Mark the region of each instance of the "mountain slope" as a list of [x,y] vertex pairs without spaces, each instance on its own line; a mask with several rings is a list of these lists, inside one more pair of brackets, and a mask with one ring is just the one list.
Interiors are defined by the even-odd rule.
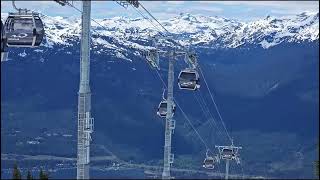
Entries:
[[[173,37],[178,39],[179,45],[186,45],[190,43],[195,46],[209,48],[236,48],[250,46],[254,45],[265,48],[269,48],[284,42],[311,42],[319,40],[319,13],[302,13],[295,16],[277,18],[268,16],[263,19],[246,23],[236,20],[217,17],[212,17],[196,15],[192,15],[187,13],[183,13],[176,17],[168,20],[159,21],[172,33]],[[149,38],[158,34],[158,30],[165,33],[160,27],[156,28],[150,24],[148,20],[140,18],[134,19],[123,17],[116,17],[108,19],[98,19],[96,20],[101,26],[92,21],[93,47],[102,46],[96,49],[97,53],[104,51],[108,51],[115,56],[125,59],[129,49],[138,50],[150,48]],[[45,25],[46,37],[43,46],[51,47],[60,44],[69,46],[78,41],[80,33],[80,19],[57,17],[49,17],[42,17]],[[170,42],[164,40],[160,42],[160,46],[173,46]],[[6,19],[6,14],[2,14],[2,19]],[[138,51],[135,55],[139,55]]]
[[[246,24],[214,17],[202,19],[198,16],[183,14],[169,22],[184,27],[193,26],[188,33],[201,34],[200,22],[208,21],[208,25],[215,20],[220,25],[210,24],[220,36],[213,40],[207,40],[194,46],[207,81],[213,93],[227,127],[236,144],[244,147],[241,153],[244,171],[249,174],[259,174],[264,175],[267,171],[267,176],[289,178],[312,178],[310,165],[315,157],[315,143],[318,137],[319,128],[319,41],[311,39],[315,35],[306,29],[318,25],[314,22],[309,24],[313,16],[306,14],[285,21],[306,22],[302,32],[298,31],[283,39],[282,43],[265,48],[259,44],[266,33],[274,30],[266,24],[266,28],[251,29],[244,41],[246,43],[237,47],[229,44],[238,40],[229,37],[228,30]],[[77,95],[79,79],[79,21],[54,17],[50,17],[57,20],[56,24],[46,19],[47,32],[52,33],[40,48],[10,48],[9,61],[1,62],[1,113],[2,125],[1,138],[3,145],[1,151],[5,153],[38,155],[44,154],[68,157],[76,157]],[[109,25],[110,31],[94,28],[98,33],[93,32],[93,41],[91,61],[92,114],[95,119],[95,130],[93,134],[93,144],[91,151],[93,156],[105,156],[112,152],[122,159],[129,161],[154,164],[159,163],[163,156],[164,122],[156,116],[156,110],[162,94],[162,86],[155,72],[151,70],[135,46],[139,49],[151,48],[147,39],[149,30],[146,26],[144,32],[125,40],[124,32],[116,32],[123,26],[137,27],[143,20],[127,20],[123,18],[114,18],[110,20],[100,20]],[[180,111],[176,111],[175,116],[177,127],[173,136],[173,150],[176,160],[173,166],[200,168],[206,150]],[[220,134],[210,124],[196,100],[193,92],[179,90],[175,82],[174,96],[204,139],[213,150],[215,145],[223,145],[227,143],[225,133]],[[202,79],[200,91],[211,113],[216,114]],[[187,67],[183,61],[178,61],[175,67],[175,79],[181,69]],[[167,74],[167,63],[164,58],[160,73],[165,80]],[[281,36],[274,33],[267,40],[273,40]],[[256,22],[262,24],[270,21],[270,17]],[[192,159],[192,163],[184,163],[187,158]],[[221,123],[217,122],[219,129],[223,131]],[[170,42],[160,42],[164,45],[170,45]],[[301,160],[301,152],[305,159]],[[310,17],[305,20],[302,16]],[[277,28],[279,32],[285,30]]]

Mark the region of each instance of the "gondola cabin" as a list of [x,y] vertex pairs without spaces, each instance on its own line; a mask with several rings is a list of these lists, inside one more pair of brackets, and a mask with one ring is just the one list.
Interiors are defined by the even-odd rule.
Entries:
[[38,13],[9,13],[9,15],[5,23],[4,27],[4,31],[7,38],[7,43],[8,47],[36,47],[40,45],[43,39],[45,31],[44,30],[44,26],[41,19],[40,18]]
[[4,48],[6,44],[5,45],[4,31],[4,27],[1,19],[1,52],[5,51],[4,50]]
[[6,46],[6,39],[4,33],[4,26],[2,22],[2,19],[1,21],[1,52],[4,52],[4,50]]
[[228,148],[224,148],[223,150],[222,148],[222,155],[221,153],[222,159],[227,159],[231,160],[231,159],[235,158],[235,154],[233,150]]
[[6,61],[8,55],[7,48],[7,43],[6,38],[4,32],[4,26],[1,20],[1,62],[4,61]]
[[207,169],[214,169],[214,164],[215,162],[213,157],[206,157],[206,158],[203,163],[203,167]]
[[178,84],[180,89],[194,90],[198,90],[196,89],[200,88],[199,81],[199,75],[197,71],[193,69],[185,69],[180,72],[178,78]]
[[[3,36],[3,27],[4,27],[1,19],[1,42],[2,42],[4,36]],[[2,47],[2,46],[1,46]],[[1,49],[2,49],[2,48]]]
[[[165,118],[167,114],[167,100],[162,100],[159,105],[158,107],[157,116],[158,114],[161,118]],[[174,116],[175,108],[176,110],[175,105],[173,102],[173,108],[172,113]]]

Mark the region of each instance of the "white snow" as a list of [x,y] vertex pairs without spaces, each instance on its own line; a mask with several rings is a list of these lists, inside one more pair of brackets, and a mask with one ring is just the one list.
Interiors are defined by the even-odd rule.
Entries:
[[280,83],[277,83],[273,85],[269,90],[270,91],[271,91],[277,88],[279,84]]
[[94,43],[100,44],[104,46],[103,47],[111,49],[117,49],[117,46],[114,45],[109,43],[108,41],[102,39],[102,38],[99,38],[95,39]]
[[277,43],[273,42],[270,43],[265,40],[264,40],[258,44],[262,44],[261,45],[264,49],[268,49],[270,47],[277,45]]
[[66,137],[72,137],[72,135],[70,134],[64,134],[61,136]]
[[[314,41],[319,40],[319,13],[302,13],[297,15],[278,18],[270,16],[265,18],[249,22],[242,22],[238,20],[212,16],[192,15],[188,13],[183,13],[171,19],[159,21],[174,35],[175,39],[179,35],[178,43],[183,46],[187,45],[190,43],[194,45],[204,43],[206,47],[213,48],[236,48],[248,44],[254,44],[266,49],[277,45],[285,41],[288,42]],[[91,22],[92,26],[92,43],[96,49],[97,53],[101,53],[109,50],[114,56],[131,61],[127,58],[129,50],[133,47],[135,55],[140,50],[150,49],[150,38],[158,34],[158,30],[165,34],[166,32],[160,27],[156,28],[150,24],[148,20],[141,18],[114,17],[106,19],[95,19],[100,24],[104,26],[102,27],[94,22]],[[80,19],[71,18],[57,17],[44,17],[43,20],[45,27],[46,36],[44,41],[41,46],[52,48],[56,45],[72,46],[75,42],[79,43],[81,26]],[[167,40],[159,41],[159,46],[172,46],[173,44]],[[7,13],[1,13],[2,20],[5,20]],[[24,53],[18,54],[23,57],[27,54]],[[34,50],[38,53],[42,50]]]
[[22,57],[25,57],[27,55],[25,51],[22,53],[17,54]]
[[117,58],[124,59],[129,61],[132,62],[132,60],[128,58],[122,53],[118,51],[117,50],[115,54]]
[[43,50],[39,49],[35,49],[34,52],[43,52]]
[[36,144],[40,144],[40,142],[38,141],[27,141],[27,144],[31,144],[35,145]]
[[34,139],[36,140],[43,140],[44,138],[39,136]]

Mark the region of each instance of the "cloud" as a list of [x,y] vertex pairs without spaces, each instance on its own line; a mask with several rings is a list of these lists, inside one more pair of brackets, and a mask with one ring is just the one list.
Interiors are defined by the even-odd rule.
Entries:
[[172,4],[181,5],[186,3],[183,1],[168,1],[165,3],[170,4]]
[[307,11],[318,12],[319,10],[318,1],[210,1],[206,2],[202,2],[200,3],[211,4],[221,5],[230,6],[246,6],[248,7],[257,9],[258,8],[274,8],[269,10],[277,9],[280,9],[286,11],[283,13],[287,12],[291,12],[290,13],[294,12],[298,13],[303,11]]
[[219,7],[208,6],[200,4],[196,1],[168,1],[165,3],[161,1],[144,1],[140,3],[142,4],[156,17],[160,19],[165,19],[177,16],[181,13],[200,14],[205,15],[209,14],[211,15],[214,13],[221,13],[225,10]]
[[192,9],[189,10],[196,12],[201,12],[206,11],[211,12],[215,13],[213,12],[218,12],[220,13],[224,11],[224,10],[223,8],[213,7],[204,6],[196,5],[197,6],[192,6]]
[[[79,14],[80,13],[75,10],[70,8],[71,7],[62,6],[58,4],[53,1],[16,1],[15,3],[18,9],[19,8],[24,8],[35,11],[36,12],[40,12],[47,15],[54,15],[67,16]],[[15,12],[15,10],[12,6],[12,2],[10,1],[1,1],[1,12]]]

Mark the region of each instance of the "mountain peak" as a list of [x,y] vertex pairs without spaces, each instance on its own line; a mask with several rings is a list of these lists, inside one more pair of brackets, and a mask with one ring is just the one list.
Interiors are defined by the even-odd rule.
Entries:
[[303,17],[308,16],[308,13],[307,12],[303,12],[297,15],[298,16]]
[[180,13],[179,15],[179,19],[181,19],[187,21],[194,22],[198,22],[196,17],[193,15],[189,13]]
[[[195,15],[183,12],[174,18],[166,20],[160,20],[167,30],[173,34],[177,38],[179,43],[183,46],[188,44],[204,46],[210,48],[234,48],[246,45],[255,45],[268,48],[284,42],[314,41],[319,39],[319,21],[317,20],[319,13],[309,14],[305,12],[289,18],[276,18],[269,15],[263,19],[250,22],[243,22],[229,18]],[[133,47],[140,49],[144,49],[150,47],[144,43],[150,40],[149,35],[152,37],[165,31],[159,27],[156,28],[143,18],[130,18],[121,16],[121,17],[106,18],[95,20],[104,26],[100,27],[96,22],[92,22],[93,43],[102,45],[107,48],[116,49],[118,45],[122,51],[124,46]],[[70,45],[70,42],[77,41],[81,31],[81,18],[76,18],[56,16],[57,17],[48,17],[43,18],[46,32],[46,40],[45,46],[50,46],[56,44]],[[166,46],[173,45],[169,41],[163,40],[161,45]],[[6,14],[2,13],[2,18]]]
[[265,20],[269,20],[271,17],[272,16],[268,15],[267,16],[265,19]]
[[191,16],[191,14],[187,12],[182,12],[178,15],[182,17],[183,16],[187,16],[187,17]]

